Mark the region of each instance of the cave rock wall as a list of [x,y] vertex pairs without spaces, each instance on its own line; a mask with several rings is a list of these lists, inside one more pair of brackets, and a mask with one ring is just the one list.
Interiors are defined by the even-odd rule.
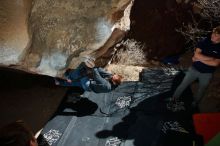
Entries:
[[[2,0],[0,8],[1,13],[0,16],[1,21],[0,24],[1,28],[0,43],[1,48],[0,53],[0,66],[12,67],[34,73],[52,76],[61,76],[64,71],[68,68],[74,68],[79,64],[83,57],[100,48],[111,35],[113,30],[112,29],[116,27],[121,27],[123,30],[123,26],[115,24],[124,24],[119,22],[126,16],[128,20],[130,15],[125,15],[124,12],[129,13],[126,8],[132,5],[133,0],[55,0],[16,0],[4,1]],[[130,28],[129,19],[126,24],[126,29]]]
[[89,54],[97,49],[104,44],[111,34],[113,26],[124,16],[123,14],[126,7],[130,4],[130,0],[79,0],[34,0],[32,4],[32,8],[30,16],[30,28],[32,32],[32,44],[29,52],[26,56],[25,61],[24,61],[30,70],[44,74],[55,76],[59,76],[66,68],[75,68],[79,64],[83,57]]

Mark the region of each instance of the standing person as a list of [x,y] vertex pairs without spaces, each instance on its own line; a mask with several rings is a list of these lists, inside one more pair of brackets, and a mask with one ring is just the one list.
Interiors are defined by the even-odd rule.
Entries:
[[122,75],[112,74],[106,71],[102,68],[98,67],[94,67],[94,62],[90,60],[87,60],[79,65],[76,70],[73,70],[69,71],[69,73],[65,75],[66,79],[67,80],[59,80],[61,81],[55,80],[55,84],[58,85],[64,86],[79,87],[83,88],[86,91],[92,91],[97,93],[101,93],[110,92],[110,91],[115,89],[122,81]]
[[27,126],[24,122],[19,120],[20,121],[18,121],[11,123],[0,129],[0,145],[3,146],[38,146],[37,141],[35,138],[33,133]]
[[198,79],[199,83],[198,89],[194,97],[194,100],[192,104],[193,107],[196,107],[201,100],[210,81],[216,68],[220,65],[220,26],[214,28],[210,37],[208,37],[198,43],[194,53],[194,56],[192,58],[192,65],[189,69],[180,85],[177,88],[173,95],[174,100],[179,98],[184,90],[194,81]]

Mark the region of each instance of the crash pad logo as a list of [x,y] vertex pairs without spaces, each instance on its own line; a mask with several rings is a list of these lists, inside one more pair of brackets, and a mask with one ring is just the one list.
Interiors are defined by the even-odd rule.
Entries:
[[51,129],[51,130],[44,134],[43,136],[47,142],[50,146],[54,144],[54,142],[55,144],[57,140],[61,137],[62,133],[61,133],[57,130]]
[[171,112],[176,112],[185,110],[184,103],[184,102],[177,101],[173,102],[175,101],[169,101],[171,102],[167,103],[167,109],[173,111]]
[[123,97],[118,97],[116,103],[115,104],[120,108],[124,108],[128,106],[130,106],[131,98],[131,96],[121,96]]
[[168,130],[169,131],[170,129],[170,131],[174,131],[182,133],[190,133],[182,127],[181,124],[180,124],[176,121],[168,121],[170,122],[165,122],[163,125],[162,130],[166,135]]
[[122,141],[119,139],[117,138],[119,137],[115,137],[113,138],[112,138],[106,141],[106,142],[105,146],[119,146],[120,145]]
[[173,68],[162,68],[165,74],[169,76],[173,76],[177,74],[179,71],[177,69]]

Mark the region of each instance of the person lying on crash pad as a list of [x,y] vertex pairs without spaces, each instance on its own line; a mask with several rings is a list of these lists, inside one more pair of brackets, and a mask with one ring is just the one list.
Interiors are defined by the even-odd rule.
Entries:
[[56,79],[55,80],[55,84],[58,85],[63,86],[80,87],[84,89],[86,91],[92,91],[96,93],[104,93],[109,92],[113,90],[119,85],[121,84],[123,78],[122,76],[117,74],[113,74],[107,71],[100,67],[95,67],[94,60],[90,58],[88,58],[78,66],[75,70],[71,69],[69,70],[64,74],[65,78],[64,80]]

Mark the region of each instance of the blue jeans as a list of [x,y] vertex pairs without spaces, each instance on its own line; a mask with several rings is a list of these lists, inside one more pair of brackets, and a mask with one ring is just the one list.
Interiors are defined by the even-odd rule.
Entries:
[[199,86],[197,91],[194,97],[194,101],[197,103],[201,100],[204,95],[205,91],[208,86],[209,83],[212,78],[213,73],[201,73],[192,67],[190,67],[183,80],[179,86],[177,88],[173,95],[173,97],[178,99],[181,95],[184,90],[194,81],[195,81],[197,78],[199,82]]
[[66,78],[72,80],[72,82],[68,82],[64,80],[62,81],[60,81],[60,85],[63,86],[71,86],[80,87],[84,89],[86,91],[90,91],[90,79],[89,79],[87,75],[86,77],[86,69],[84,65],[85,64],[80,64],[75,70],[71,70],[69,73],[70,74],[65,75]]

